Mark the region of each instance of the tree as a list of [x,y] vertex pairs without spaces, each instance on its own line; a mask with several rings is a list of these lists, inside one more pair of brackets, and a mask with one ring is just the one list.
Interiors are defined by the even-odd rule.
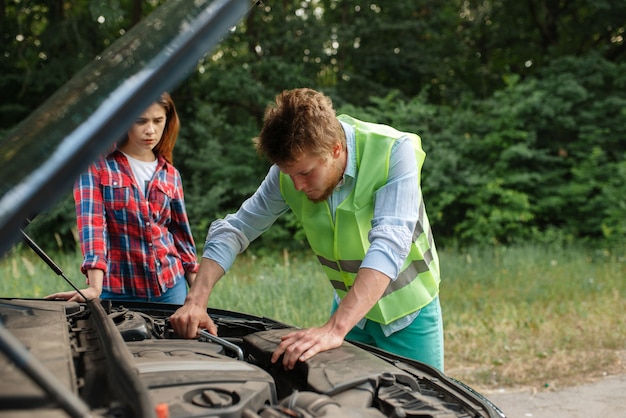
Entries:
[[[260,183],[269,164],[257,156],[250,141],[259,131],[265,107],[282,89],[313,87],[330,95],[338,109],[372,121],[386,123],[421,134],[427,158],[423,171],[423,188],[432,222],[440,241],[503,243],[549,237],[615,239],[623,236],[624,153],[624,80],[626,3],[612,0],[529,0],[522,2],[507,0],[439,0],[380,2],[314,0],[263,2],[209,55],[200,62],[195,73],[173,92],[183,124],[174,159],[181,171],[196,239],[202,240],[210,221],[235,209]],[[75,0],[69,9],[65,1],[3,2],[0,70],[0,131],[14,125],[73,74],[160,2],[133,0]],[[61,224],[69,237],[74,220],[70,210],[52,211],[40,231],[57,232]],[[297,232],[288,216],[272,232],[279,244]]]
[[0,15],[1,26],[0,89],[4,92],[0,99],[0,131],[10,128],[23,119],[57,89],[116,39],[141,19],[164,0],[153,2],[143,8],[141,0],[75,0],[70,3],[62,0],[44,1],[12,2],[4,3]]

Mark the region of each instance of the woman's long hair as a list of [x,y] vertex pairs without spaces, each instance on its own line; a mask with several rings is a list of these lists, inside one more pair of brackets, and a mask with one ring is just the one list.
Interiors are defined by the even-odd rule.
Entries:
[[155,154],[160,155],[171,164],[173,164],[173,151],[180,128],[180,121],[173,101],[169,93],[165,92],[164,91],[156,102],[164,108],[166,113],[166,122],[162,137],[161,139],[154,149]]

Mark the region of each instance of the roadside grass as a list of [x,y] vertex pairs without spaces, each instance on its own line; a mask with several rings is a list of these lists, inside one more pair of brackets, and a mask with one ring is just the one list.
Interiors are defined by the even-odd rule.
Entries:
[[[626,349],[626,318],[624,311],[626,296],[626,255],[623,250],[589,250],[577,248],[555,248],[529,245],[524,247],[473,248],[468,250],[444,249],[439,251],[442,271],[441,300],[444,318],[446,361],[446,373],[479,390],[488,390],[503,387],[529,387],[544,390],[573,385],[609,374],[626,372],[623,353]],[[225,278],[218,283],[209,302],[210,307],[242,311],[302,327],[322,325],[328,317],[332,295],[332,290],[311,252],[290,253],[286,250],[271,256],[257,257],[249,252],[240,257]],[[37,297],[71,288],[57,276],[28,248],[13,251],[0,262],[0,295],[4,297]],[[81,257],[77,254],[56,254],[52,257],[78,287],[84,284],[78,268]]]
[[626,365],[621,362],[626,345],[626,318],[624,314],[624,302],[626,294],[626,255],[623,251],[589,250],[528,246],[512,248],[501,247],[463,252],[444,252],[440,257],[444,262],[444,281],[441,290],[444,313],[446,345],[446,372],[475,387],[490,388],[520,386],[551,390],[563,386],[569,386],[610,374],[626,372]]

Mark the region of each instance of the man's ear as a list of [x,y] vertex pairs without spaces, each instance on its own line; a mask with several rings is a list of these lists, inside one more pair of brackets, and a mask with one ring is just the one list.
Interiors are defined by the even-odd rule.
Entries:
[[336,142],[332,150],[332,155],[335,159],[340,157],[343,149],[341,142]]

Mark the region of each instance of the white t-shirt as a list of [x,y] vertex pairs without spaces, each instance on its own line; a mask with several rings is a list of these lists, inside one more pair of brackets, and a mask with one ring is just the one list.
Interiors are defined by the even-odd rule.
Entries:
[[142,161],[132,157],[127,154],[123,153],[127,158],[132,170],[136,181],[139,186],[140,184],[140,189],[144,196],[146,196],[149,182],[153,176],[156,170],[158,162],[158,158],[151,162]]

